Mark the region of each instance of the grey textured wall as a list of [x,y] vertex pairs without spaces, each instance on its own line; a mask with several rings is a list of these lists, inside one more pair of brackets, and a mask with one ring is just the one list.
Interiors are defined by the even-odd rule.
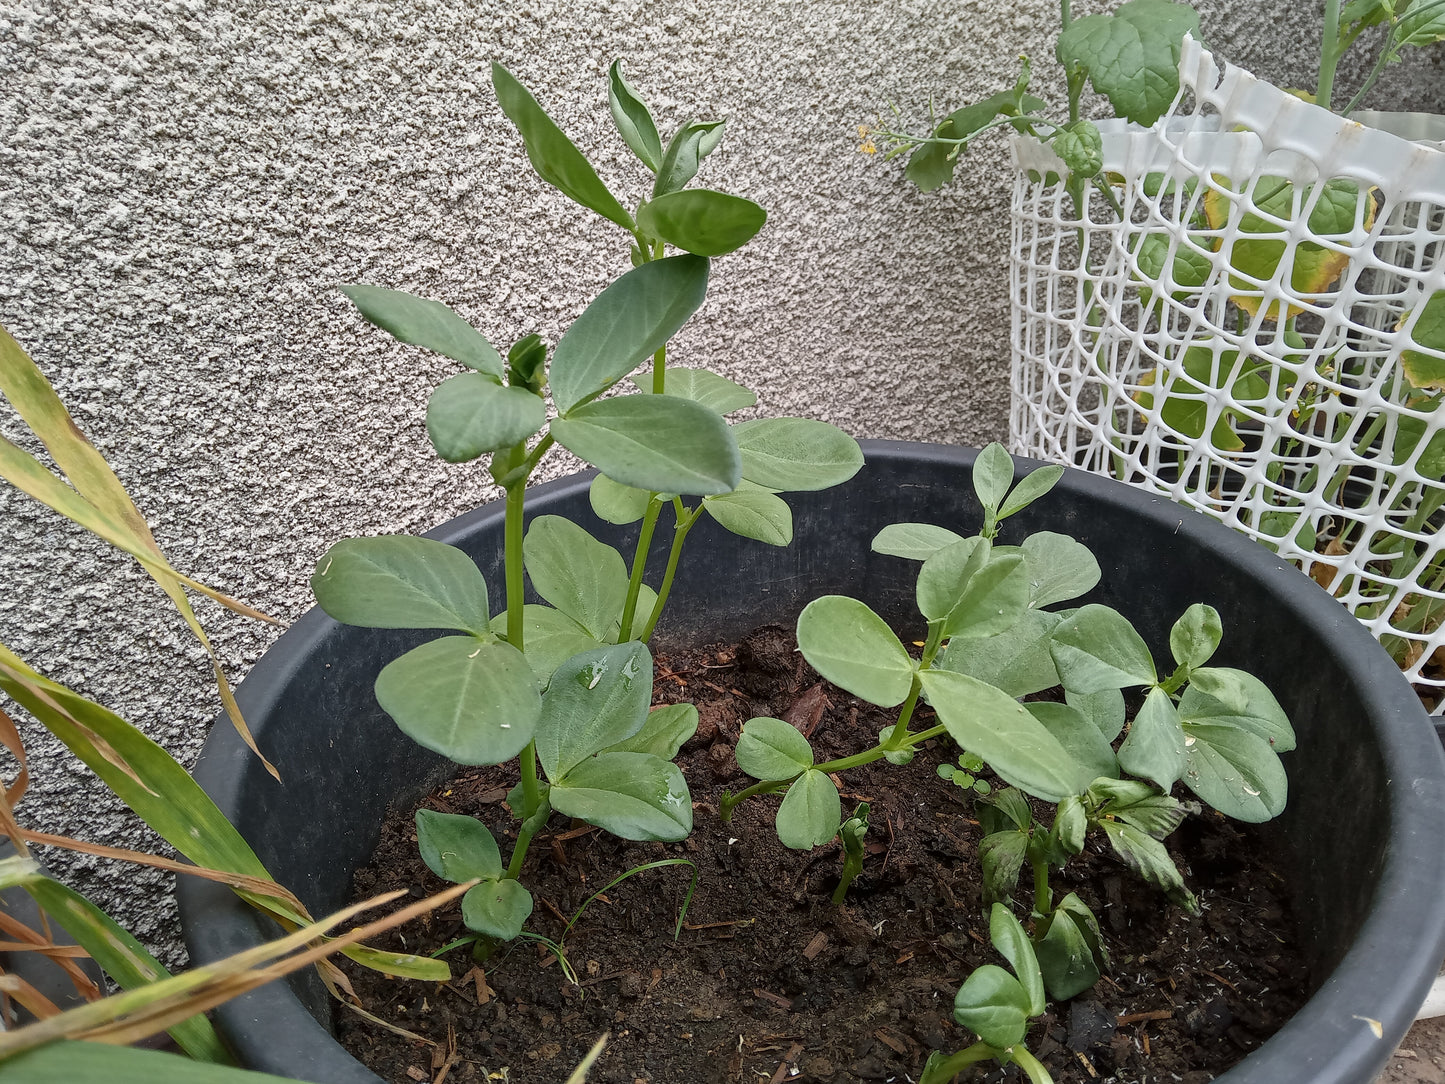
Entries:
[[[0,322],[28,348],[135,496],[176,566],[288,620],[308,607],[307,574],[325,546],[344,535],[425,529],[492,496],[476,467],[447,467],[432,456],[421,424],[425,397],[452,364],[389,344],[355,315],[334,287],[355,280],[411,290],[451,303],[500,345],[533,330],[554,337],[627,261],[620,231],[573,206],[534,177],[489,88],[488,62],[499,58],[529,85],[628,203],[644,194],[641,169],[619,152],[605,104],[606,65],[618,55],[668,130],[692,116],[729,116],[729,134],[700,180],[754,198],[772,211],[767,229],[745,252],[718,261],[707,306],[676,340],[675,360],[725,372],[760,391],[767,412],[822,416],[859,435],[981,443],[1004,435],[1007,359],[1005,158],[1001,143],[972,155],[967,182],[926,197],[902,181],[901,166],[858,154],[856,128],[900,105],[904,126],[924,128],[930,95],[945,109],[1011,83],[1016,54],[1028,53],[1051,91],[1052,3],[915,0],[757,4],[725,0],[410,1],[116,0],[111,4],[0,0]],[[155,589],[132,565],[7,488],[0,490],[0,638],[49,674],[113,706],[188,762],[215,711],[205,663]],[[1282,0],[1203,3],[1205,35],[1221,55],[1285,83],[1309,83],[1317,20]],[[20,809],[25,823],[112,843],[149,845],[58,746],[31,730],[35,789]],[[56,856],[55,865],[111,902],[137,932],[174,956],[173,913],[160,878],[124,890],[104,864]],[[1440,53],[1392,69],[1371,104],[1443,110]],[[202,604],[227,666],[238,676],[275,634]],[[20,436],[12,415],[0,409],[0,433]]]

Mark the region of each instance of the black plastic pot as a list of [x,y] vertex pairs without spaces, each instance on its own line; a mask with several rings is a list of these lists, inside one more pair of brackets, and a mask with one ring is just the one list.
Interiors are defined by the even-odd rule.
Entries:
[[[1271,825],[1317,986],[1315,996],[1275,1037],[1219,1080],[1224,1084],[1368,1084],[1407,1029],[1445,951],[1445,759],[1415,696],[1374,640],[1311,580],[1219,524],[1164,500],[1095,476],[1070,470],[1052,494],[1006,523],[1005,542],[1042,528],[1071,534],[1094,550],[1105,574],[1092,599],[1123,610],[1163,657],[1170,623],[1193,601],[1207,601],[1222,613],[1226,634],[1218,664],[1248,667],[1274,690],[1299,731],[1299,749],[1286,757],[1291,787],[1289,809]],[[259,745],[282,770],[284,783],[274,783],[226,725],[214,728],[196,774],[274,874],[319,915],[347,901],[353,869],[368,860],[389,806],[415,801],[449,773],[449,764],[411,744],[376,706],[371,686],[378,669],[417,638],[340,626],[314,609],[289,630],[253,669],[238,693]],[[911,599],[914,564],[870,553],[869,540],[886,523],[922,519],[972,533],[980,517],[969,483],[972,449],[866,441],[867,465],[850,484],[823,493],[794,495],[796,541],[785,550],[740,540],[703,521],[691,537],[659,644],[732,640],[767,622],[789,622],[814,596],[834,592],[861,597],[904,629],[921,625]],[[310,975],[268,987],[219,1008],[218,1026],[247,1066],[326,1084],[376,1084],[378,1079],[336,1045],[327,1028],[332,1007]],[[188,948],[199,963],[254,945],[271,931],[223,887],[182,878],[180,905]],[[503,508],[499,502],[458,518],[431,535],[464,548],[479,563],[495,591],[501,586]],[[626,547],[629,533],[592,517],[584,475],[537,488],[528,512],[569,515],[608,542]]]

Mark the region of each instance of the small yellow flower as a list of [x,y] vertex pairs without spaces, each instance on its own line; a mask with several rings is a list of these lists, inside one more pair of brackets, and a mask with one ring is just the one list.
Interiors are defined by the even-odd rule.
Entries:
[[861,152],[868,155],[872,155],[877,152],[877,148],[872,140],[865,140],[860,147]]

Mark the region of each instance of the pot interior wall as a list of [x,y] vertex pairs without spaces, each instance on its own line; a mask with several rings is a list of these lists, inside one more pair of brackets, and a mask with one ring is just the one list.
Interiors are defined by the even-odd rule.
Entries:
[[[1384,755],[1366,721],[1360,683],[1368,684],[1379,648],[1326,594],[1292,569],[1284,576],[1267,553],[1192,512],[1093,476],[1070,471],[1055,492],[1007,522],[1000,541],[1015,542],[1037,529],[1069,533],[1093,549],[1105,574],[1090,600],[1113,605],[1130,617],[1166,665],[1168,627],[1191,602],[1208,602],[1222,614],[1226,637],[1216,663],[1243,667],[1263,678],[1289,711],[1300,737],[1299,749],[1285,757],[1292,788],[1289,810],[1269,828],[1280,846],[1281,873],[1294,885],[1294,903],[1317,983],[1340,961],[1368,912],[1384,860],[1392,818]],[[450,766],[407,740],[375,704],[371,683],[381,666],[424,636],[341,627],[313,611],[282,639],[304,650],[269,652],[241,688],[242,702],[267,754],[284,773],[280,785],[244,756],[235,783],[223,782],[203,764],[199,774],[229,811],[274,875],[319,915],[347,901],[353,869],[368,860],[390,806],[415,800],[447,775]],[[863,599],[916,640],[924,627],[912,602],[916,563],[872,554],[868,544],[879,529],[893,521],[928,521],[972,534],[981,517],[969,481],[970,451],[875,444],[859,477],[839,490],[788,496],[795,513],[795,542],[785,549],[738,539],[704,518],[692,535],[657,642],[666,645],[735,640],[763,623],[792,621],[807,602],[824,593],[844,593]],[[432,534],[460,546],[476,559],[502,606],[501,506],[481,508]],[[629,555],[633,532],[601,522],[590,511],[585,484],[566,480],[539,488],[530,504],[531,515],[566,514]],[[299,992],[322,1019],[330,1007],[315,981],[301,978]],[[652,566],[661,569],[669,532],[659,531]]]

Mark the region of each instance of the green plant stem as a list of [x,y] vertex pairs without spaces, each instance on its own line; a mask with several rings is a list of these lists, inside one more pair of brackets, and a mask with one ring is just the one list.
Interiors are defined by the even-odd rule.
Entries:
[[1049,883],[1048,874],[1048,862],[1030,853],[1029,858],[1033,874],[1034,886],[1034,913],[1041,915],[1047,915],[1053,910],[1052,893]]
[[644,515],[634,556],[628,588],[620,624],[618,642],[626,642],[631,639],[632,627],[635,619],[637,603],[652,539],[663,503],[654,492],[650,497],[648,506]]
[[526,482],[525,477],[506,488],[504,535],[504,556],[507,603],[507,641],[519,651],[524,651],[524,612],[523,515]]
[[839,883],[830,900],[835,906],[840,905],[844,902],[848,890],[852,883],[861,872],[863,859],[861,855],[845,853],[844,865]]
[[679,497],[674,499],[674,512],[676,520],[673,539],[662,583],[659,588],[656,602],[639,639],[645,644],[650,641],[672,589],[683,546],[688,534],[702,513],[703,507],[701,503],[694,508],[688,510]]
[[1321,57],[1315,99],[1315,103],[1326,109],[1330,109],[1336,69],[1342,54],[1344,43],[1341,38],[1339,21],[1340,9],[1340,0],[1326,0],[1325,4],[1322,30]]
[[1001,1052],[986,1043],[980,1041],[966,1049],[926,1066],[918,1084],[946,1084],[970,1065],[980,1062],[998,1058]]
[[652,393],[661,395],[665,393],[665,374],[666,346],[664,345],[655,352],[653,359],[653,382]]
[[1054,1084],[1053,1079],[1044,1065],[1037,1060],[1031,1053],[1020,1045],[1013,1047],[1013,1057],[1029,1078],[1031,1084]]

